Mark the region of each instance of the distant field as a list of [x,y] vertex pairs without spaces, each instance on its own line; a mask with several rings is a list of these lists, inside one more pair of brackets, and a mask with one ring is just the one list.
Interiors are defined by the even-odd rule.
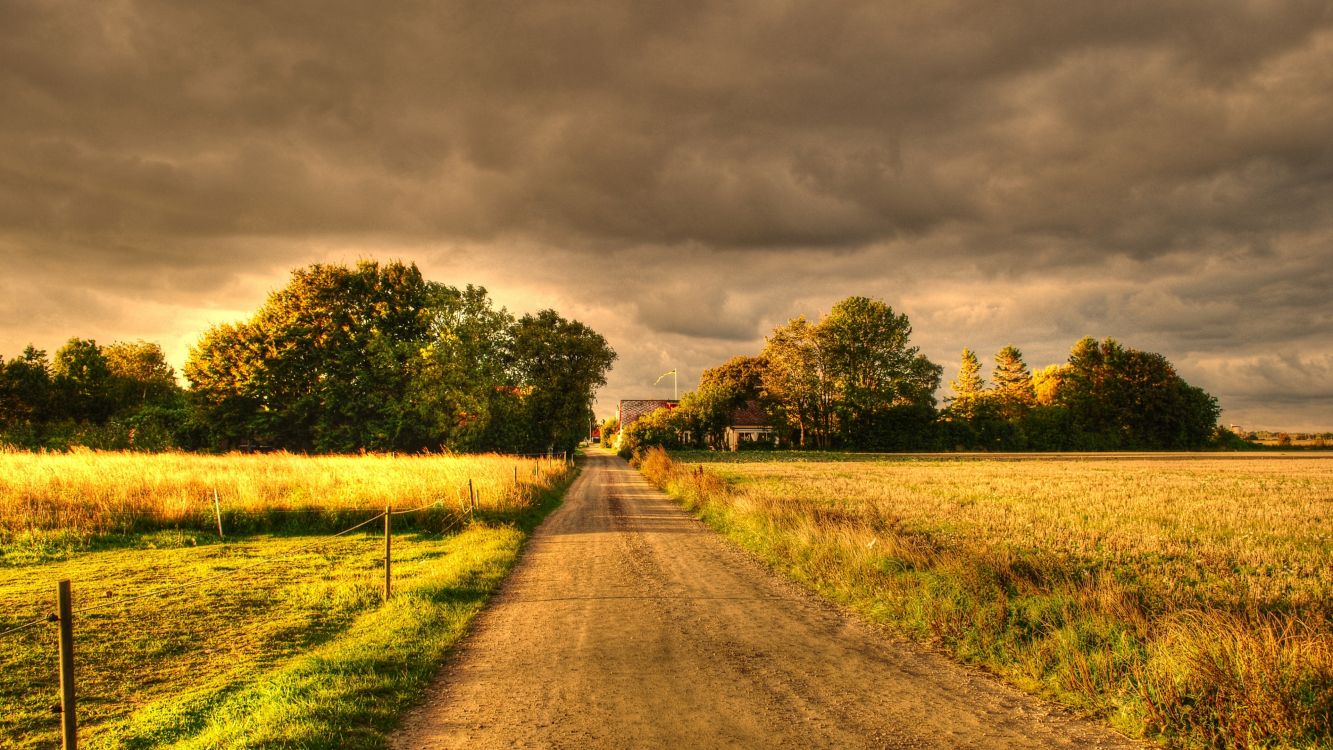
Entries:
[[[94,748],[185,747],[377,747],[400,711],[424,689],[443,655],[513,563],[525,535],[554,503],[572,472],[563,463],[504,457],[350,457],[141,455],[91,452],[70,454],[0,454],[0,632],[39,619],[53,609],[56,580],[73,580],[81,745]],[[55,626],[43,623],[0,638],[0,747],[35,748],[58,746]],[[340,537],[329,534],[380,514],[387,503],[409,512],[394,517],[394,599],[382,604],[383,519]],[[227,539],[218,540],[211,492],[217,486]],[[466,501],[469,477],[479,500],[473,514]]]
[[641,468],[651,478],[694,506],[708,522],[806,584],[865,613],[1003,674],[1024,686],[1108,719],[1130,734],[1149,734],[1180,745],[1330,747],[1333,738],[1333,457],[1197,456],[988,458],[684,453],[649,456]]
[[1286,441],[1277,437],[1266,437],[1258,438],[1254,442],[1267,447],[1282,447],[1287,446],[1303,448],[1333,449],[1333,439],[1321,436],[1317,437],[1292,437]]

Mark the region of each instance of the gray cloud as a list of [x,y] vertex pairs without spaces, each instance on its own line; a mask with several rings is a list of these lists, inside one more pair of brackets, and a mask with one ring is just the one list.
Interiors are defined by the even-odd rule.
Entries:
[[450,283],[483,282],[515,310],[554,305],[607,331],[623,357],[603,400],[637,393],[671,365],[692,373],[738,351],[757,350],[767,329],[795,314],[815,316],[846,294],[875,294],[910,314],[927,353],[950,364],[964,344],[985,351],[1016,342],[1039,364],[1060,359],[1079,335],[1109,335],[1165,353],[1247,419],[1267,403],[1265,419],[1333,426],[1333,408],[1317,378],[1254,375],[1297,351],[1307,365],[1333,345],[1333,146],[1333,13],[1325,2],[934,3],[390,4],[288,2],[259,5],[0,0],[0,313],[0,353],[77,334],[164,339],[179,359],[198,327],[254,308],[292,265],[326,259],[405,257]]

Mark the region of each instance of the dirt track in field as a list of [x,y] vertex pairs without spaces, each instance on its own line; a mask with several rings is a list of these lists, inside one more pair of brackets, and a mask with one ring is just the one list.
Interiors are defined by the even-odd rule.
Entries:
[[535,534],[522,561],[446,666],[425,704],[408,716],[392,743],[398,749],[548,747],[575,748],[669,747],[818,748],[1123,748],[1140,746],[921,648],[872,629],[774,575],[688,515],[615,456],[602,451],[592,455],[561,506]]

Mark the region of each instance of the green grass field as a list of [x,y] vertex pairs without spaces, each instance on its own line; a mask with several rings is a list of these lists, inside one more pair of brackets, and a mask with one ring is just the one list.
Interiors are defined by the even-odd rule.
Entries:
[[861,613],[1003,675],[1020,686],[1107,720],[1127,734],[1152,737],[1182,747],[1333,747],[1333,458],[1165,456],[1016,459],[887,457],[883,456],[677,453],[670,459],[660,452],[647,455],[640,468],[722,532],[797,580]]
[[[514,563],[526,535],[555,504],[573,473],[558,462],[519,472],[521,482],[512,487],[516,461],[505,457],[388,459],[383,457],[352,458],[136,456],[90,453],[79,458],[88,469],[81,486],[94,486],[99,461],[124,485],[159,483],[171,495],[167,474],[188,475],[192,458],[201,469],[225,467],[268,494],[233,499],[234,505],[280,525],[278,532],[246,532],[220,540],[192,515],[183,514],[174,529],[148,494],[137,494],[154,528],[138,531],[90,526],[65,533],[60,528],[10,528],[0,573],[0,632],[53,611],[56,580],[73,581],[81,745],[92,748],[383,747],[385,733],[428,684],[443,657]],[[44,623],[0,638],[0,735],[6,748],[58,747],[56,625]],[[408,484],[398,506],[409,507],[427,497],[457,497],[456,486],[431,487],[429,477],[477,474],[476,485],[491,490],[471,517],[451,507],[395,516],[393,599],[383,604],[383,521],[338,538],[327,536],[334,522],[350,525],[375,513],[350,507],[383,507],[383,487]],[[54,502],[48,486],[10,474],[1,486],[25,486],[31,494],[0,495],[0,503]],[[305,486],[343,487],[322,510]],[[45,458],[69,462],[70,456],[9,455],[30,468]],[[370,476],[382,493],[362,500]],[[402,468],[396,476],[377,476],[386,467]]]

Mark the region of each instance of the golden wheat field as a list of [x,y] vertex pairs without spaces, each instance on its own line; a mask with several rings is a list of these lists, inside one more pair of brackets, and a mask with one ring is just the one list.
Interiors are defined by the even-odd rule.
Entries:
[[869,542],[876,527],[891,527],[934,549],[984,548],[1056,555],[1090,566],[1133,570],[1137,589],[1173,607],[1204,606],[1239,610],[1303,610],[1333,606],[1333,459],[1206,459],[1193,458],[1108,461],[1061,460],[1011,461],[906,461],[818,463],[759,462],[710,466],[737,484],[748,501],[762,503],[781,513],[806,512],[812,517],[862,522]]
[[1171,745],[1218,747],[1333,747],[1333,457],[1205,457],[988,459],[839,456],[723,456],[685,452],[668,457],[660,452],[643,458],[643,473],[696,509],[711,524],[807,585],[864,613],[1005,675],[1021,685],[1107,719],[1130,734],[1158,737]]

